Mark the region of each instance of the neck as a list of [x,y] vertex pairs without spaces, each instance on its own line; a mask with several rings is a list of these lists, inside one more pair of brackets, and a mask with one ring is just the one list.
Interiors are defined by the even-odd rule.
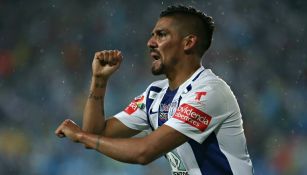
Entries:
[[183,66],[179,67],[178,67],[170,73],[166,75],[169,81],[169,86],[170,90],[174,90],[176,89],[193,75],[197,69],[199,69],[201,65],[200,64],[196,64],[192,66],[188,64],[184,64]]

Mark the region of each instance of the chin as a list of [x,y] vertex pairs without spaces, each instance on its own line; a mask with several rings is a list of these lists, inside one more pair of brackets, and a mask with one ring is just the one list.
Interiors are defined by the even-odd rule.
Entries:
[[156,70],[153,66],[151,70],[151,71],[153,75],[160,75],[164,74],[164,72],[162,68],[163,67],[161,67],[157,69]]

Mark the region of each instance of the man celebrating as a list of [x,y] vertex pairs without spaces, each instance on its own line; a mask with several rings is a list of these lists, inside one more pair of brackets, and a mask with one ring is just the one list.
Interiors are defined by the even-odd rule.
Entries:
[[[149,163],[161,156],[165,155],[170,163],[172,170],[172,174],[195,175],[209,174],[216,175],[224,175],[229,174],[246,175],[253,174],[252,164],[247,149],[240,110],[235,97],[227,84],[209,69],[205,69],[201,64],[203,55],[210,45],[214,28],[212,18],[194,8],[181,6],[171,6],[161,13],[148,42],[150,54],[153,60],[151,70],[154,75],[164,74],[168,79],[154,82],[139,96],[134,99],[124,110],[106,121],[104,115],[104,98],[108,79],[120,66],[122,59],[121,51],[101,51],[96,53],[92,65],[93,73],[89,96],[84,110],[83,125],[82,129],[72,121],[67,119],[59,126],[55,132],[59,137],[66,137],[83,144],[88,148],[95,149],[101,153],[119,161],[144,165]],[[140,138],[129,138],[144,130],[153,130],[147,136]]]

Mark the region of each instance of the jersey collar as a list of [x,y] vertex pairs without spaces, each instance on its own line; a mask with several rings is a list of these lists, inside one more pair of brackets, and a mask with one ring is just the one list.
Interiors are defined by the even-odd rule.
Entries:
[[191,90],[192,86],[192,84],[191,86],[192,82],[196,80],[200,76],[203,71],[204,73],[205,68],[202,66],[194,72],[192,76],[181,85],[180,84],[179,91],[181,91],[179,92],[186,93]]

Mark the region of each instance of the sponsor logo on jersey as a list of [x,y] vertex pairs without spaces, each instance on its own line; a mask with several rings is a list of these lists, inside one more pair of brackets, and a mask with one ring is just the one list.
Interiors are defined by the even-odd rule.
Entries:
[[195,92],[196,96],[195,99],[196,101],[200,101],[202,96],[204,96],[208,93],[203,91],[204,92],[199,91],[201,92]]
[[145,105],[144,106],[143,100],[144,102],[144,96],[138,96],[140,97],[136,97],[125,109],[124,112],[125,112],[130,115],[135,112],[138,108],[143,109]]
[[160,126],[164,124],[168,119],[168,112],[170,105],[171,104],[167,104],[161,103],[160,106],[158,120],[158,125]]
[[172,175],[189,175],[188,172],[184,171],[185,172],[172,172]]
[[168,119],[170,115],[171,118],[175,112],[178,104],[178,100],[176,100],[168,104],[161,103],[160,106],[159,112],[159,116],[158,120],[159,126],[160,126],[166,122]]
[[182,160],[181,159],[179,155],[178,155],[176,151],[175,152],[174,150],[166,154],[166,156],[170,164],[172,172],[172,175],[188,175],[188,172],[187,172]]
[[208,115],[200,110],[190,105],[184,103],[180,106],[178,108],[176,112],[173,117],[186,123],[198,129],[203,132],[207,128],[210,123],[212,117]]
[[170,104],[166,104],[162,103],[161,105],[160,103],[160,111],[165,112],[167,112],[169,110]]

